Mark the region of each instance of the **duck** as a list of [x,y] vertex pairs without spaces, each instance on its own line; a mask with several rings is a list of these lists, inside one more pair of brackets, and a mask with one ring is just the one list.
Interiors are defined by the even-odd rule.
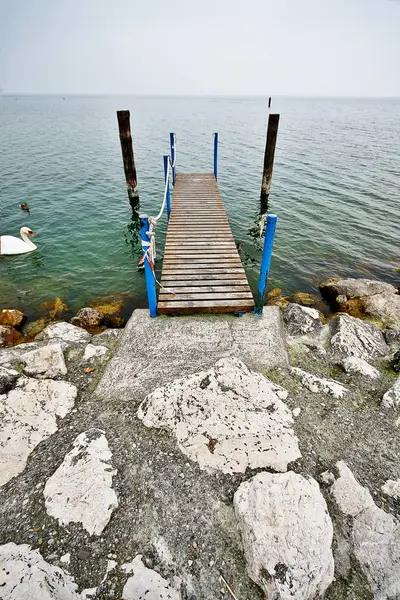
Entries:
[[19,207],[23,210],[27,212],[30,212],[30,209],[28,204],[26,203],[22,203],[24,204],[20,204]]
[[32,237],[35,235],[34,234],[29,227],[23,227],[20,229],[20,233],[22,240],[14,236],[4,235],[0,236],[0,255],[13,255],[26,253],[31,252],[37,249],[37,246],[26,236],[28,235]]

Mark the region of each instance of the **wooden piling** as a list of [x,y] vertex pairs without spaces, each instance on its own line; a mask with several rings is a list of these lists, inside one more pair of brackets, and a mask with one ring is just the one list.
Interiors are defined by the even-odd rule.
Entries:
[[270,114],[269,117],[264,162],[261,191],[261,213],[264,214],[267,210],[268,200],[271,186],[275,151],[278,129],[280,114]]
[[127,186],[128,195],[131,202],[138,202],[139,196],[137,186],[137,178],[134,157],[130,123],[130,110],[122,110],[117,112],[119,131],[124,168],[124,169]]
[[272,98],[270,97],[269,96],[268,105],[268,109],[272,108],[271,107],[271,102]]

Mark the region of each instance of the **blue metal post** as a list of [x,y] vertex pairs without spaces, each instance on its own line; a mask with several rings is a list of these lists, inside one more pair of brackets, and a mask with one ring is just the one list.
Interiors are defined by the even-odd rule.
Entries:
[[277,215],[268,215],[267,220],[263,251],[262,256],[257,298],[256,305],[254,313],[261,316],[263,310],[265,293],[270,266],[275,231],[277,220]]
[[217,181],[218,178],[218,133],[214,133],[214,174]]
[[[171,159],[172,165],[175,165],[175,135],[174,133],[170,133],[170,139],[171,155]],[[172,182],[174,186],[175,184],[175,180],[176,176],[175,171],[175,166],[173,166],[172,169]]]
[[[156,294],[155,279],[152,268],[146,255],[144,262],[146,283],[146,287],[149,307],[150,315],[153,318],[157,317],[157,299]],[[149,220],[147,215],[139,215],[140,223],[140,232],[142,241],[143,253],[149,248],[150,238],[147,234],[149,230]]]
[[[167,192],[166,200],[167,212],[168,219],[169,221],[171,210],[171,205],[170,188],[169,179],[168,177]],[[167,183],[168,171],[168,162],[169,158],[168,155],[164,155],[164,182]]]

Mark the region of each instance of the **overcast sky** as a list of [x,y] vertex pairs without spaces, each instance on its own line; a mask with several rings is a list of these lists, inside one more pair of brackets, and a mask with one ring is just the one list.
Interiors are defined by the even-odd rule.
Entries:
[[0,89],[13,93],[172,94],[400,96],[400,1],[393,0],[0,0]]

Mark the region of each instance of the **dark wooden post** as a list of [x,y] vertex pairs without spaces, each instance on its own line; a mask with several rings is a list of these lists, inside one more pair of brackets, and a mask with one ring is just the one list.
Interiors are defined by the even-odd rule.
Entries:
[[261,213],[264,214],[267,210],[268,200],[270,192],[272,178],[274,159],[280,114],[270,114],[269,117],[264,162],[261,191]]
[[136,202],[139,200],[139,196],[137,188],[137,178],[134,157],[130,124],[130,110],[123,110],[121,111],[117,111],[117,115],[123,162],[128,194],[130,201]]
[[270,97],[269,97],[268,104],[268,108],[269,110],[271,106],[271,102],[272,98]]

